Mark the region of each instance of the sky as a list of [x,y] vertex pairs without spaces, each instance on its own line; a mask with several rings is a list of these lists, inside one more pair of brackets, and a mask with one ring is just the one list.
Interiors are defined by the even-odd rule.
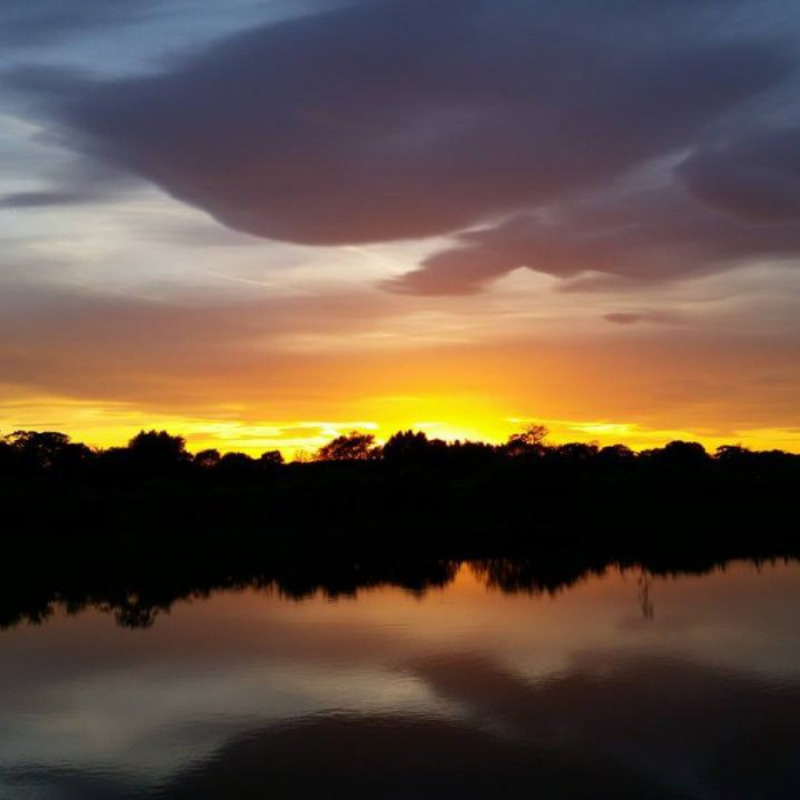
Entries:
[[122,444],[144,427],[185,434],[190,449],[312,451],[339,433],[359,429],[383,438],[411,426],[432,436],[500,441],[530,421],[546,424],[554,441],[622,442],[639,449],[678,438],[800,451],[800,7],[789,0],[234,0],[222,4],[206,0],[4,0],[0,11],[0,435],[17,429],[60,430],[95,446]]

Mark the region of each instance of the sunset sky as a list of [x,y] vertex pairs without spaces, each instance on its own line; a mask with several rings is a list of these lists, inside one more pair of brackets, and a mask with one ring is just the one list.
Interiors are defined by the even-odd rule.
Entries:
[[122,444],[143,427],[185,434],[190,449],[312,451],[340,432],[361,429],[383,438],[411,426],[434,436],[502,440],[528,421],[544,422],[554,438],[651,447],[678,438],[800,451],[800,4],[786,0],[166,0],[1,0],[0,28],[0,435],[18,429],[59,430],[94,445]]

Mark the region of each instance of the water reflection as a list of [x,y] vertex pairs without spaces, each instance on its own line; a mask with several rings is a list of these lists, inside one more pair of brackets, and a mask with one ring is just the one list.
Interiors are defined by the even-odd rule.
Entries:
[[[79,615],[66,599],[51,604],[49,622],[42,626],[17,625],[0,635],[0,798],[164,798],[496,797],[534,794],[549,798],[779,798],[800,796],[796,744],[800,739],[800,566],[796,562],[768,564],[738,561],[705,573],[703,566],[683,575],[653,566],[624,569],[596,563],[577,573],[566,565],[549,564],[546,577],[535,561],[490,560],[469,565],[453,562],[393,577],[408,588],[372,581],[354,595],[318,588],[290,601],[274,583],[169,599],[163,595],[155,626],[134,631],[112,624],[108,595],[94,594]],[[421,574],[435,577],[422,594]]]
[[[639,601],[645,618],[654,616],[651,576],[700,575],[723,569],[735,558],[725,552],[703,558],[674,556],[626,561],[584,553],[567,551],[512,558],[492,558],[475,560],[382,558],[362,561],[306,558],[302,560],[274,561],[266,565],[255,562],[231,564],[183,559],[138,570],[126,570],[124,565],[112,572],[70,565],[70,569],[32,567],[31,571],[0,573],[0,630],[22,623],[42,624],[59,609],[75,615],[90,607],[113,615],[118,625],[129,628],[148,628],[177,601],[211,597],[215,592],[248,589],[277,593],[282,598],[299,601],[319,595],[329,599],[357,596],[359,592],[380,587],[399,587],[421,598],[429,590],[449,586],[465,564],[485,587],[509,593],[523,592],[531,595],[558,594],[592,577],[603,576],[610,571],[633,570],[639,573]],[[794,555],[746,558],[754,566],[797,560]]]
[[547,682],[532,686],[487,659],[440,658],[416,666],[437,693],[456,701],[463,711],[461,722],[430,718],[334,715],[249,733],[230,742],[201,767],[181,774],[158,793],[164,798],[263,797],[265,785],[282,797],[480,797],[515,796],[533,790],[548,798],[631,797],[796,797],[800,787],[800,770],[796,762],[796,745],[800,731],[800,694],[795,686],[778,694],[765,682],[687,662],[646,658],[590,660]]

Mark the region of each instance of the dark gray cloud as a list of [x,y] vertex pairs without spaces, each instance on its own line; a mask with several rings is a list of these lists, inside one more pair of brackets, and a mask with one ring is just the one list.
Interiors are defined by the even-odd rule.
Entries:
[[755,224],[699,200],[695,193],[668,175],[657,183],[618,194],[610,191],[552,208],[546,213],[523,214],[490,227],[457,235],[452,247],[430,256],[418,269],[386,284],[393,291],[426,294],[465,294],[477,292],[493,280],[517,268],[525,267],[565,280],[564,289],[610,289],[699,275],[738,267],[755,258],[796,259],[800,256],[800,226],[792,219],[768,219]]
[[73,205],[91,202],[97,198],[77,192],[51,190],[53,191],[41,191],[19,192],[0,196],[0,209],[29,209],[65,205]]
[[166,0],[114,0],[110,2],[99,2],[91,0],[4,0],[0,7],[0,43],[7,47],[42,44],[71,33],[81,33],[101,27],[144,19],[156,8],[163,5]]
[[752,223],[800,222],[800,127],[772,130],[764,130],[733,140],[698,149],[683,165],[680,173],[697,197],[708,205]]
[[[30,72],[11,79],[20,89],[39,91],[72,147],[152,181],[177,198],[202,209],[230,228],[268,238],[317,245],[369,242],[440,235],[495,221],[494,227],[460,234],[454,245],[390,287],[403,292],[453,294],[474,292],[496,277],[522,265],[570,279],[587,271],[659,279],[729,267],[746,257],[799,252],[800,234],[793,226],[800,198],[795,172],[784,169],[797,153],[794,129],[777,136],[756,131],[744,142],[733,126],[745,107],[790,80],[798,61],[794,38],[742,23],[757,4],[744,1],[572,0],[562,3],[527,0],[363,0],[336,11],[251,29],[214,45],[156,77],[94,82]],[[616,198],[601,191],[648,161],[675,152],[691,153],[667,200],[687,205],[666,208],[660,189],[623,209]],[[743,211],[771,223],[756,227],[741,219]],[[586,195],[594,197],[590,219],[586,220]]]

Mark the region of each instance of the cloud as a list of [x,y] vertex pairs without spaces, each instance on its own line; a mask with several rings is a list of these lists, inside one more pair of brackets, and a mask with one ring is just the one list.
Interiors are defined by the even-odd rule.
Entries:
[[675,314],[655,311],[643,311],[641,312],[611,312],[603,315],[603,319],[611,323],[619,325],[632,325],[644,322],[659,323],[663,323],[667,324],[677,322],[679,318]]
[[[542,419],[622,422],[645,429],[698,431],[736,441],[748,438],[752,429],[782,428],[786,419],[795,420],[800,395],[800,348],[794,325],[754,333],[750,319],[708,317],[701,308],[690,316],[693,324],[618,331],[592,313],[589,331],[568,323],[567,334],[556,338],[525,325],[495,341],[465,337],[462,342],[433,341],[422,344],[401,324],[407,299],[369,290],[282,297],[261,293],[248,300],[215,292],[173,302],[46,284],[24,284],[23,277],[35,264],[19,263],[20,278],[0,287],[0,417],[4,430],[22,427],[76,431],[90,418],[78,409],[103,407],[133,409],[131,426],[145,414],[174,417],[174,426],[188,433],[199,428],[189,420],[236,419],[253,426],[270,421],[368,420],[380,423],[386,433],[428,419],[475,426],[479,436],[500,436],[492,421],[512,416]],[[477,307],[464,321],[474,329],[484,325]],[[103,418],[107,429],[118,423],[113,416]],[[502,327],[505,304],[493,327]]]
[[[430,256],[417,269],[385,284],[393,291],[416,294],[467,294],[477,292],[494,280],[522,266],[563,279],[565,290],[610,290],[718,272],[744,266],[750,259],[797,259],[800,255],[800,225],[783,215],[756,222],[742,221],[740,213],[730,214],[699,199],[696,189],[670,171],[659,172],[642,185],[638,175],[629,176],[628,181],[556,206],[543,213],[522,214],[489,227],[456,235],[452,246]],[[678,176],[700,168],[691,165],[678,167]],[[724,195],[733,203],[733,194]]]
[[712,207],[750,223],[763,224],[787,222],[800,223],[800,127],[772,130],[763,130],[729,141],[698,149],[682,166],[680,172],[692,192],[703,202]]
[[[735,26],[748,2],[663,3],[622,0],[550,2],[476,0],[364,0],[330,12],[258,27],[216,43],[160,75],[103,82],[21,73],[9,79],[21,89],[41,92],[64,140],[80,151],[152,181],[178,199],[202,209],[228,227],[267,238],[316,245],[376,242],[459,232],[454,248],[435,255],[391,288],[415,293],[458,294],[473,292],[508,271],[524,265],[570,279],[588,270],[662,278],[729,264],[734,257],[771,251],[772,234],[735,230],[736,222],[707,207],[709,175],[728,175],[707,161],[703,170],[689,165],[692,213],[660,223],[658,196],[617,222],[615,228],[576,229],[568,212],[551,225],[551,213],[601,191],[656,157],[698,149],[731,114],[787,81],[797,62],[794,39]],[[721,254],[709,241],[720,230],[734,254]],[[780,194],[783,209],[795,207],[792,187]],[[775,178],[781,165],[766,161]],[[462,232],[482,224],[481,232]]]
[[115,0],[109,3],[99,3],[94,0],[59,0],[58,4],[47,0],[4,0],[0,9],[0,41],[4,46],[19,47],[45,43],[72,33],[81,33],[105,26],[144,19],[157,7],[162,5],[166,0]]
[[[87,293],[71,288],[12,285],[3,287],[0,305],[0,385],[26,386],[30,392],[120,401],[153,402],[181,410],[233,400],[266,402],[289,398],[284,405],[296,407],[296,416],[305,414],[308,400],[331,393],[349,371],[333,356],[297,352],[291,348],[292,339],[325,331],[327,336],[361,336],[394,312],[387,307],[390,296],[366,289],[357,295],[333,294],[286,297],[261,296],[249,301],[213,300],[203,293],[193,301],[174,303],[118,294]],[[32,266],[23,263],[16,268],[23,273]]]
[[75,192],[52,190],[54,191],[41,191],[19,192],[0,196],[0,209],[29,209],[65,205],[72,205],[92,202],[98,198],[91,195]]

